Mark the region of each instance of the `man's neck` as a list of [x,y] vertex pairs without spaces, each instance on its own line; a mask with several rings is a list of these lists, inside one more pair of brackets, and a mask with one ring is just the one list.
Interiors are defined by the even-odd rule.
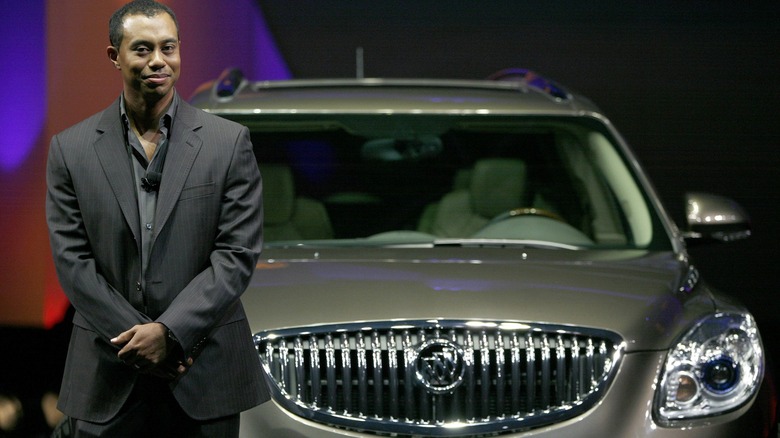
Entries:
[[142,135],[148,131],[155,132],[159,129],[159,122],[161,117],[167,110],[173,99],[173,92],[155,101],[150,101],[138,96],[134,96],[130,93],[125,92],[125,109],[135,129]]

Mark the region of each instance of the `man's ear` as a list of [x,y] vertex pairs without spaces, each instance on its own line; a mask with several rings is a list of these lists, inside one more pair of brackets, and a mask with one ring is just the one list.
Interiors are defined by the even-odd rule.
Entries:
[[114,65],[117,70],[121,70],[121,67],[118,60],[118,49],[113,46],[108,46],[106,50],[108,56],[110,60]]

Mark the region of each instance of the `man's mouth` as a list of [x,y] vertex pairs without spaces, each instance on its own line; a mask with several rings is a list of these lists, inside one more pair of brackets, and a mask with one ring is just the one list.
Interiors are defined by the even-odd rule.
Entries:
[[143,78],[148,82],[155,84],[161,84],[165,82],[169,79],[170,75],[164,74],[155,74],[151,75],[148,75]]

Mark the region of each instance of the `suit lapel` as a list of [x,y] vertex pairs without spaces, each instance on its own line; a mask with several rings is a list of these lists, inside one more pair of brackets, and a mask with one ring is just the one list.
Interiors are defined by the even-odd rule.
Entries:
[[179,197],[202,144],[201,138],[194,132],[202,126],[196,110],[181,99],[174,120],[166,157],[157,205],[156,217],[157,229],[162,229],[167,221]]
[[103,113],[97,129],[100,134],[94,143],[94,148],[110,186],[116,198],[124,217],[136,240],[140,246],[140,228],[138,208],[136,197],[134,179],[126,147],[119,107],[119,99]]

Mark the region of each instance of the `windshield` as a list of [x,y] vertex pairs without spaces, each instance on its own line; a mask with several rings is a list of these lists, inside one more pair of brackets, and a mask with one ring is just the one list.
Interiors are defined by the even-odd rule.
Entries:
[[360,115],[276,115],[232,117],[249,127],[264,184],[265,241],[267,246],[320,245],[505,245],[518,244],[558,248],[668,248],[670,244],[655,213],[605,126],[598,120],[584,117],[468,116],[404,114]]

